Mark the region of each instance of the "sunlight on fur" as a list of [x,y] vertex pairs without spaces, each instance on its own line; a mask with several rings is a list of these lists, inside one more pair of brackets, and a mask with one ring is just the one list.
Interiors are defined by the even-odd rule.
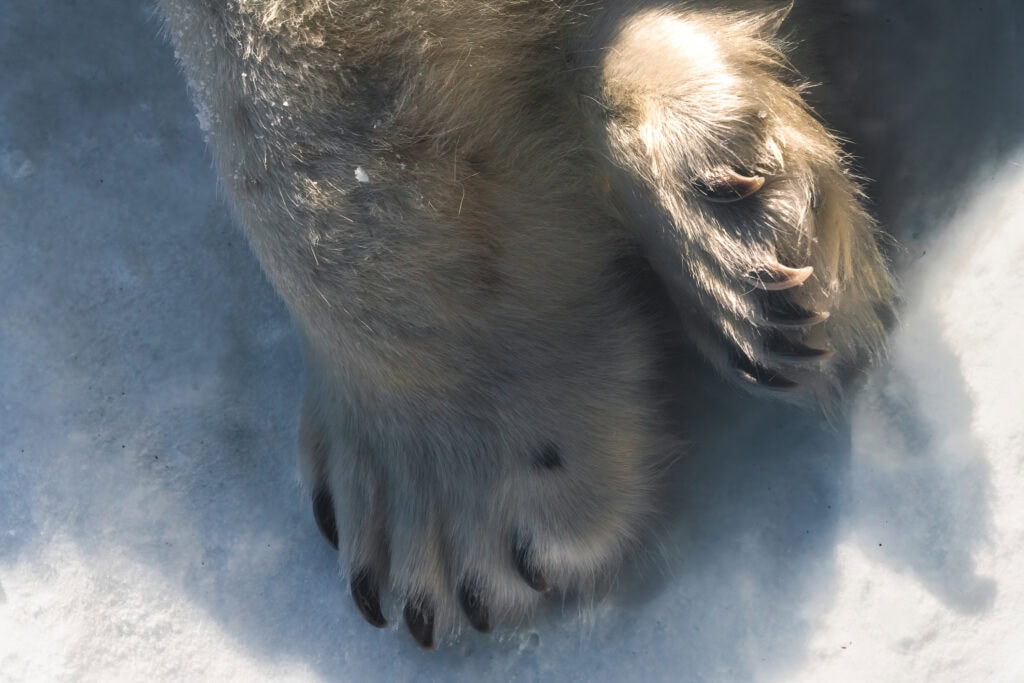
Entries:
[[894,291],[875,228],[840,145],[802,100],[803,85],[776,39],[789,5],[621,1],[582,3],[541,0],[159,0],[229,197],[257,257],[294,316],[305,348],[306,383],[301,415],[301,466],[320,529],[338,551],[358,610],[376,627],[399,611],[416,642],[426,648],[467,625],[483,631],[524,622],[550,592],[591,597],[605,588],[624,557],[638,550],[656,513],[666,464],[681,453],[669,394],[686,386],[658,375],[678,333],[729,380],[754,391],[838,413],[848,380],[880,354]]

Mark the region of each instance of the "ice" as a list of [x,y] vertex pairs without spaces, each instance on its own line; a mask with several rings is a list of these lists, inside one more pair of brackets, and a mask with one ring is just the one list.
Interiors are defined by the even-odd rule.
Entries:
[[0,681],[849,681],[1024,681],[1024,353],[1024,92],[1018,77],[1024,58],[1024,7],[1017,3],[844,2],[838,36],[824,43],[821,58],[838,82],[811,95],[832,95],[830,122],[855,141],[880,218],[902,244],[896,255],[906,299],[889,364],[871,374],[849,426],[831,427],[813,416],[741,395],[699,373],[693,451],[679,469],[672,517],[611,593],[591,606],[556,602],[528,628],[486,637],[471,633],[433,653],[421,653],[397,625],[378,632],[362,622],[340,580],[333,555],[319,537],[295,471],[295,431],[301,376],[297,345],[288,319],[225,208],[183,79],[147,5],[126,0],[61,3],[0,2],[0,538]]

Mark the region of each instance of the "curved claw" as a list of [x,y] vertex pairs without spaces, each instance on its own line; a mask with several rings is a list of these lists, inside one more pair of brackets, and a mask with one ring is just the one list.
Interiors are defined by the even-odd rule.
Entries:
[[361,614],[368,623],[378,628],[386,626],[387,622],[382,613],[380,603],[379,584],[373,575],[366,569],[361,569],[354,574],[350,584],[351,594]]
[[313,510],[316,523],[321,533],[334,549],[338,550],[338,533],[332,495],[326,487],[318,487],[312,497]]
[[802,268],[791,268],[776,262],[752,270],[745,274],[745,278],[756,287],[768,291],[781,291],[800,286],[813,274],[813,267],[809,266]]
[[487,633],[491,630],[489,618],[489,612],[480,595],[476,582],[469,580],[463,580],[460,585],[458,591],[459,602],[471,625],[481,633]]
[[433,606],[425,597],[418,600],[411,600],[405,604],[403,614],[407,627],[414,639],[421,648],[429,650],[434,648],[434,613]]
[[796,341],[779,338],[767,343],[767,349],[771,357],[781,362],[790,363],[819,362],[827,359],[833,355],[833,349],[823,349],[811,347]]
[[692,181],[692,187],[707,201],[718,203],[730,203],[742,200],[752,195],[761,189],[765,183],[765,178],[761,176],[748,176],[731,169],[725,169],[717,175]]
[[785,306],[775,306],[765,305],[763,315],[760,316],[759,324],[781,328],[801,328],[813,326],[824,322],[829,319],[830,313],[826,311],[812,311],[788,302]]
[[741,354],[736,361],[735,369],[740,379],[748,383],[767,389],[779,391],[791,391],[799,388],[799,384],[763,366],[757,365]]
[[538,592],[546,592],[549,587],[547,580],[540,571],[533,566],[529,559],[530,553],[530,548],[528,543],[518,539],[513,545],[513,561],[517,571],[522,579],[534,590]]

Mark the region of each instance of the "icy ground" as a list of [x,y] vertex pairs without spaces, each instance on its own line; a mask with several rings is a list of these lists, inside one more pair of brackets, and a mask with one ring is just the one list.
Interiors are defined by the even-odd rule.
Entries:
[[435,653],[421,653],[403,631],[370,629],[353,608],[297,483],[294,460],[300,369],[290,324],[224,209],[183,83],[146,4],[129,0],[2,0],[0,21],[0,681],[886,681],[1024,681],[1024,85],[1024,6],[1014,0],[970,2],[847,0],[838,34],[822,44],[831,121],[856,141],[880,216],[903,245],[896,257],[906,284],[904,324],[894,340],[893,366],[875,372],[848,429],[831,430],[811,416],[716,389],[678,483],[679,510],[652,554],[624,573],[620,587],[581,618],[577,605],[557,605],[525,631],[487,638],[473,633]]

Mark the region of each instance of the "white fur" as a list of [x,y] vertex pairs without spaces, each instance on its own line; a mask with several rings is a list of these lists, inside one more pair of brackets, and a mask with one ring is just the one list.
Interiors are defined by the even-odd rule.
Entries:
[[[439,634],[459,625],[459,587],[472,584],[490,622],[513,622],[528,615],[540,597],[517,572],[515,556],[559,590],[594,591],[637,544],[654,509],[662,465],[679,451],[658,379],[665,329],[680,327],[725,375],[771,389],[780,376],[799,384],[788,395],[833,409],[845,375],[879,353],[893,286],[838,144],[806,107],[774,37],[786,11],[731,8],[726,3],[568,2],[530,0],[160,0],[230,197],[262,265],[293,313],[306,343],[307,385],[302,417],[303,473],[314,494],[328,495],[344,563],[411,606]],[[764,293],[748,275],[777,261],[790,268],[812,266],[815,272],[801,287]],[[765,317],[776,304],[832,314],[827,322],[783,328]],[[746,177],[760,191],[740,201],[714,204],[705,189]],[[828,361],[788,360],[777,351],[828,345],[835,353]],[[677,307],[657,304],[662,285]]]

